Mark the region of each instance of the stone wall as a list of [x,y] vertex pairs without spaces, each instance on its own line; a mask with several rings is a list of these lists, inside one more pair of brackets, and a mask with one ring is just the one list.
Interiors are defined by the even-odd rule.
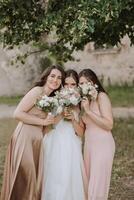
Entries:
[[129,40],[126,36],[122,41],[121,45],[119,47],[115,47],[111,49],[101,50],[95,50],[93,44],[91,43],[87,44],[87,45],[84,50],[84,51],[75,52],[74,56],[76,61],[72,62],[70,61],[65,64],[66,68],[73,68],[77,69],[78,72],[83,69],[86,68],[90,68],[94,70],[100,77],[103,81],[105,85],[110,84],[116,84],[121,85],[126,83],[130,85],[134,84],[134,46],[130,48],[130,42]]
[[[95,50],[93,43],[87,44],[83,51],[74,52],[75,61],[68,61],[65,65],[66,69],[73,68],[79,72],[81,70],[85,68],[92,68],[100,77],[103,81],[105,85],[108,84],[124,84],[126,83],[131,85],[134,84],[134,46],[130,47],[130,42],[127,37],[123,39],[120,47],[115,47],[111,49],[101,50]],[[25,45],[20,49],[16,48],[12,50],[7,50],[0,48],[0,96],[7,95],[5,96],[16,95],[20,95],[26,93],[29,88],[30,88],[40,75],[40,58],[43,56],[40,54],[34,54],[30,56],[26,59],[26,63],[24,65],[19,62],[14,65],[10,65],[17,54],[23,53],[31,47]]]
[[29,56],[26,60],[25,64],[23,64],[19,61],[13,65],[12,66],[12,61],[15,61],[17,55],[21,55],[22,53],[26,52],[27,48],[31,48],[27,46],[23,46],[20,50],[16,48],[12,50],[4,50],[1,47],[0,52],[0,96],[4,96],[4,95],[8,96],[15,95],[19,95],[23,94],[28,91],[39,76],[40,72],[39,61],[39,55],[34,54],[34,55]]

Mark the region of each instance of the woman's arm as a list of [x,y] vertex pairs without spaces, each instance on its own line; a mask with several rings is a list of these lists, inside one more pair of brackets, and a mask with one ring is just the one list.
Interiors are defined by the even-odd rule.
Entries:
[[85,127],[82,121],[82,120],[77,121],[75,118],[71,120],[73,121],[72,122],[74,129],[78,136],[82,137],[83,136],[85,131]]
[[87,103],[87,100],[83,100],[86,102],[82,102],[82,106],[83,106],[85,111],[92,121],[94,121],[97,125],[106,130],[110,131],[113,127],[113,121],[112,110],[111,103],[109,99],[109,98],[106,93],[101,93],[103,92],[99,93],[98,98],[98,102],[101,115],[102,116],[97,115],[97,114],[90,110],[89,105],[89,103]]
[[35,87],[29,91],[23,98],[18,105],[14,113],[14,118],[28,124],[39,125],[43,126],[47,125],[52,122],[53,122],[53,120],[50,116],[49,119],[45,118],[47,119],[42,119],[33,115],[27,112],[35,105],[35,103],[37,99],[41,93],[41,88],[39,87]]

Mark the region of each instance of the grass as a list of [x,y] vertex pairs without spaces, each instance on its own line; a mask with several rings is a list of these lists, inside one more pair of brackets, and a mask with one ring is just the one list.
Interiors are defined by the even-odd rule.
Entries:
[[16,125],[16,121],[12,119],[4,119],[0,120],[0,188],[2,183],[2,178],[4,166],[5,156],[7,148],[8,142],[9,144],[10,137]]
[[134,127],[134,122],[133,124],[134,119],[130,119],[122,120],[120,119],[115,122],[115,126],[113,132],[116,144],[116,151],[113,168],[111,184],[109,200],[133,200],[134,198],[134,153],[133,149],[134,145],[134,131],[133,133]]
[[129,107],[134,106],[134,88],[133,86],[129,86],[126,85],[122,86],[111,86],[107,88],[106,87],[106,91],[107,91],[109,95],[113,106],[115,107],[119,106],[120,107]]
[[[134,87],[125,85],[123,86],[119,86],[115,85],[117,86],[110,86],[106,88],[106,92],[107,91],[109,95],[113,106],[116,107],[118,106],[123,107],[129,107],[134,106]],[[10,97],[2,96],[4,97],[0,97],[0,104],[3,104],[14,105],[18,104],[20,100],[22,97],[23,96]]]
[[12,106],[13,105],[17,105],[20,101],[22,97],[23,96],[10,96],[12,97],[5,96],[1,96],[0,99],[0,104],[6,104]]
[[[133,134],[134,126],[134,122],[133,124],[134,119],[129,119],[123,120],[119,119],[115,121],[115,126],[113,130],[113,134],[115,139],[116,145],[116,152],[114,161],[113,168],[111,183],[109,198],[109,200],[133,200],[134,198],[134,153],[133,149],[134,145],[134,132]],[[4,166],[5,154],[10,137],[16,125],[15,121],[11,119],[3,119],[1,120],[0,121],[0,186],[1,188],[3,170]]]

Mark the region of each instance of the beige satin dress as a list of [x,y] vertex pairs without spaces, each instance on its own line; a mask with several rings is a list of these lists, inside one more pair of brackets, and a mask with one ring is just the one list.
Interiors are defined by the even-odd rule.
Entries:
[[[43,136],[43,128],[42,126],[32,125],[26,124],[20,121],[16,129],[11,138],[11,140],[8,149],[6,158],[4,175],[3,180],[3,184],[1,194],[1,200],[40,200],[41,198],[41,192],[43,173],[43,146],[42,142]],[[41,118],[45,118],[45,113],[35,107],[33,107],[29,112],[30,114],[38,116]]]

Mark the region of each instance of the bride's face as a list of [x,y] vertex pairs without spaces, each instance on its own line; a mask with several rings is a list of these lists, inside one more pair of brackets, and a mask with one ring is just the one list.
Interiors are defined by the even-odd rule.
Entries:
[[49,89],[54,90],[58,89],[60,87],[62,80],[62,75],[60,71],[56,69],[53,69],[50,73],[47,78],[46,85]]
[[83,76],[82,75],[79,79],[79,85],[82,85],[90,82],[93,83],[92,81],[87,80],[87,78]]
[[68,77],[66,78],[65,79],[65,86],[63,87],[68,88],[73,88],[77,87],[77,83],[76,82],[73,78],[74,77]]

